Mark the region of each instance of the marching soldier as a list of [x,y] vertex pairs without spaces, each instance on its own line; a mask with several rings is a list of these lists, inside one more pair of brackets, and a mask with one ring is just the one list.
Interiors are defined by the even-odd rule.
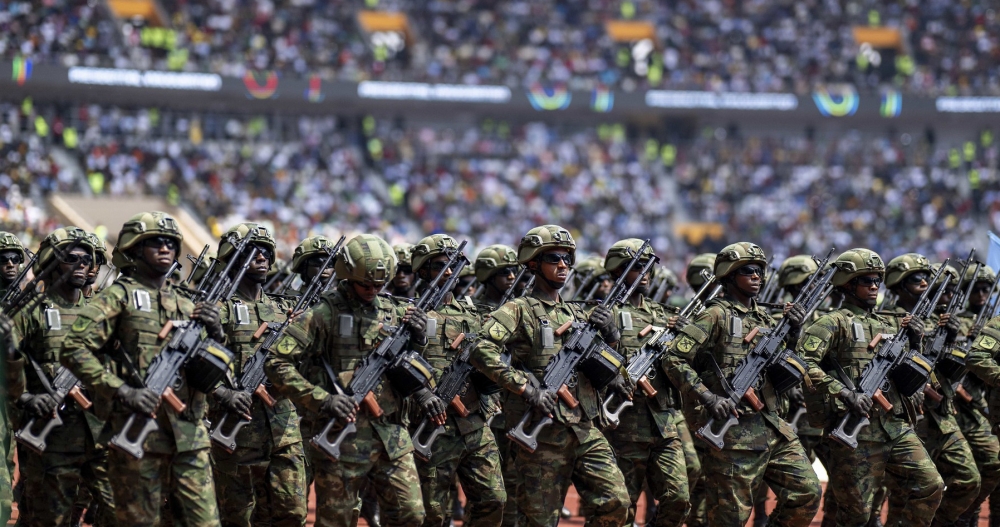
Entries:
[[943,481],[912,427],[916,413],[913,402],[899,393],[893,383],[885,394],[893,408],[887,412],[872,404],[872,399],[851,389],[871,360],[873,351],[867,347],[876,335],[906,331],[911,345],[918,350],[923,333],[921,323],[905,316],[899,321],[874,313],[879,290],[886,268],[879,255],[867,249],[852,249],[841,254],[833,264],[838,269],[831,283],[845,295],[842,308],[824,316],[806,329],[795,350],[806,362],[812,388],[807,390],[807,409],[814,424],[823,423],[828,434],[848,411],[870,416],[871,424],[861,429],[856,450],[827,438],[832,467],[828,489],[836,503],[835,525],[865,527],[882,503],[874,503],[874,495],[888,477],[896,480],[890,499],[889,517],[893,525],[929,526],[941,500]]
[[[416,527],[422,524],[425,515],[410,435],[402,424],[402,398],[385,376],[374,392],[383,415],[377,417],[358,410],[351,397],[340,393],[334,382],[344,387],[348,384],[356,366],[389,334],[390,327],[405,323],[411,327],[411,344],[425,346],[426,314],[414,307],[407,307],[377,293],[395,274],[396,258],[386,241],[372,235],[359,235],[346,242],[336,262],[336,273],[342,280],[335,290],[324,295],[319,303],[303,314],[290,326],[268,359],[266,370],[276,392],[290,399],[303,413],[301,427],[303,437],[315,437],[331,419],[355,423],[358,432],[341,445],[341,457],[335,462],[314,448],[310,455],[315,473],[316,503],[316,523],[318,527],[355,525],[359,514],[359,494],[369,477],[373,483],[381,511],[381,519],[386,525]],[[305,378],[296,367],[303,361],[317,362],[322,375]],[[444,410],[440,399],[426,397],[426,387],[416,395],[436,410]],[[326,366],[336,375],[336,379],[327,378]]]
[[[778,496],[778,503],[770,518],[772,525],[808,526],[819,506],[820,485],[796,435],[780,415],[786,402],[766,376],[759,390],[765,407],[759,412],[742,399],[738,408],[726,394],[722,382],[731,376],[736,365],[747,355],[749,345],[743,337],[756,328],[768,330],[777,324],[764,308],[756,304],[755,298],[762,286],[766,259],[762,250],[755,244],[742,242],[727,246],[715,257],[714,274],[726,288],[722,296],[709,302],[705,310],[690,324],[683,327],[664,358],[664,368],[684,397],[688,421],[697,427],[705,424],[709,416],[721,423],[736,411],[740,422],[728,430],[724,437],[725,446],[722,450],[706,449],[701,462],[707,485],[708,525],[743,525],[749,520],[755,493],[763,491],[762,479]],[[793,345],[805,313],[799,304],[785,304],[784,315],[793,326],[788,344]]]
[[[210,408],[210,421],[217,424],[225,413],[232,414],[226,426],[234,424],[236,416],[250,419],[235,437],[235,451],[215,442],[212,447],[212,462],[221,519],[223,526],[243,526],[262,525],[296,527],[305,525],[307,512],[305,458],[296,410],[287,398],[278,396],[272,406],[246,392],[221,385],[213,392],[214,404]],[[242,223],[228,230],[222,237],[218,251],[218,259],[223,267],[234,255],[234,244],[250,236],[250,245],[257,248],[257,253],[240,282],[233,297],[221,307],[220,319],[226,334],[229,348],[238,357],[234,362],[234,378],[240,379],[244,365],[254,354],[266,334],[259,331],[261,324],[276,326],[288,315],[282,303],[263,292],[262,287],[275,257],[276,244],[272,235],[265,227],[254,223]]]
[[[15,468],[14,462],[13,433],[8,413],[7,404],[0,404],[0,463],[0,523],[6,523],[12,511],[13,495],[12,491]],[[0,231],[0,297],[4,296],[13,284],[14,280],[21,270],[21,266],[25,261],[26,253],[19,239],[12,233]],[[18,388],[18,382],[7,377],[8,371],[17,369],[4,364],[4,370],[5,385],[7,389]],[[8,334],[1,336],[5,339],[9,337],[10,321],[8,318],[3,325]],[[11,354],[6,356],[14,357],[12,347],[6,346]],[[11,398],[9,392],[4,394],[9,402]]]
[[[192,526],[218,526],[219,522],[210,464],[208,432],[203,422],[207,411],[207,395],[191,387],[183,373],[174,393],[187,407],[181,414],[159,407],[159,395],[139,384],[152,360],[157,356],[167,341],[158,335],[168,321],[194,318],[204,324],[211,338],[225,342],[217,306],[194,305],[167,280],[178,253],[182,236],[174,219],[160,211],[135,215],[123,226],[113,253],[113,264],[125,274],[101,292],[80,311],[63,342],[60,359],[95,396],[114,400],[109,419],[113,430],[122,430],[126,420],[133,413],[155,415],[158,428],[149,434],[143,446],[145,454],[140,460],[113,448],[109,454],[109,472],[119,524],[133,526],[154,526],[172,515],[174,524]],[[121,362],[115,371],[108,371],[93,354],[109,343],[119,350]],[[168,496],[172,506],[163,509]]]
[[390,294],[397,297],[408,298],[413,296],[413,288],[415,280],[414,272],[411,261],[411,254],[413,245],[408,243],[400,243],[392,247],[397,259],[398,265],[390,284]]
[[[576,244],[568,231],[555,224],[532,228],[522,239],[518,247],[518,261],[536,275],[535,288],[530,295],[517,298],[494,311],[482,330],[486,336],[473,350],[472,361],[476,368],[509,393],[503,406],[508,426],[520,421],[525,412],[553,416],[554,422],[539,432],[537,449],[533,452],[525,449],[517,452],[517,505],[528,526],[553,525],[557,520],[570,484],[574,484],[581,498],[581,509],[589,525],[619,526],[625,523],[629,498],[610,445],[593,423],[599,412],[598,393],[585,375],[576,375],[576,385],[569,388],[580,405],[572,407],[549,391],[541,389],[539,382],[550,359],[558,353],[564,339],[552,331],[567,322],[586,320],[579,307],[563,301],[559,292],[566,282],[576,251]],[[597,307],[589,319],[600,331],[605,342],[616,343],[619,337],[610,309]],[[512,353],[511,365],[500,359],[503,349]],[[618,389],[629,392],[619,378]]]
[[[329,253],[335,246],[335,242],[324,236],[320,235],[307,238],[300,243],[294,251],[292,261],[289,272],[300,276],[304,288],[317,274],[321,274],[321,280],[325,282],[334,274],[334,266],[332,262],[322,269]],[[302,291],[289,289],[286,294],[290,296],[298,296]]]

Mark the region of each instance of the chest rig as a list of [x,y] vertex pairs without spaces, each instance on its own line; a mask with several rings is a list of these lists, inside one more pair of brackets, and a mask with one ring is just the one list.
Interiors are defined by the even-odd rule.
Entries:
[[234,299],[227,304],[228,316],[224,329],[227,335],[229,347],[240,360],[235,361],[235,377],[239,377],[241,373],[243,364],[251,357],[269,329],[275,327],[283,321],[284,317],[281,306],[273,299],[264,293],[259,301],[247,302],[242,299]]

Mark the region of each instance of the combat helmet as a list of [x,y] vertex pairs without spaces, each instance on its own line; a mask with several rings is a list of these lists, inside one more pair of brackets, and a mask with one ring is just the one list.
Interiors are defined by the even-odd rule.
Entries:
[[252,222],[244,222],[236,225],[227,230],[222,236],[219,245],[217,258],[221,262],[228,262],[229,258],[234,254],[235,246],[247,236],[251,236],[250,245],[261,247],[268,251],[268,259],[272,264],[275,258],[276,246],[275,240],[273,236],[265,226]]
[[[990,267],[986,265],[982,265],[979,269],[979,273],[976,278],[976,282],[987,282],[991,284],[996,280],[996,275],[994,270]],[[962,280],[962,287],[968,286],[969,281],[973,278],[976,266],[974,262],[973,265],[969,266]]]
[[833,286],[843,286],[858,276],[875,273],[884,276],[886,268],[884,263],[878,254],[870,249],[862,248],[856,248],[841,253],[832,264],[837,270],[832,279]]
[[22,243],[18,237],[10,232],[0,231],[0,252],[5,251],[15,251],[20,254],[23,262],[27,257],[25,249]]
[[533,228],[526,233],[519,243],[517,250],[518,263],[526,264],[545,251],[557,248],[567,249],[574,263],[575,262],[576,244],[569,231],[557,225],[549,224]]
[[370,282],[377,286],[383,285],[394,277],[397,265],[396,257],[392,248],[386,241],[377,236],[369,234],[362,234],[348,240],[339,252],[340,256],[336,259],[335,270],[339,278],[360,282]]
[[412,247],[411,258],[411,263],[414,273],[418,273],[423,266],[432,258],[441,255],[451,256],[457,250],[459,245],[457,241],[449,235],[443,234],[434,234],[421,239],[417,244]]
[[[949,264],[950,265],[945,266],[945,271],[935,284],[930,284],[931,288],[944,283],[950,276],[951,280],[951,284],[954,288],[961,280],[959,272],[956,268]],[[937,273],[943,264],[939,263],[936,263],[931,266],[931,274]]]
[[710,273],[714,270],[716,255],[713,253],[703,253],[694,257],[689,263],[685,274],[687,283],[696,291],[704,285],[705,280],[701,273],[704,269]]
[[782,288],[792,286],[803,284],[815,273],[820,269],[814,258],[809,255],[797,255],[785,259],[779,267],[777,273],[778,286]]
[[671,270],[665,266],[660,266],[654,269],[654,280],[659,283],[666,283],[668,290],[675,290],[678,286],[679,281],[677,275]]
[[405,243],[400,243],[392,246],[394,252],[398,261],[398,265],[403,266],[412,266],[412,254],[413,244]]
[[767,261],[763,251],[759,246],[753,243],[745,242],[738,242],[724,247],[716,256],[714,266],[714,273],[717,278],[721,279],[727,277],[736,269],[743,266],[751,264],[758,264],[762,270],[767,266]]
[[306,238],[297,246],[293,253],[293,257],[289,271],[291,274],[302,274],[304,271],[303,267],[308,259],[316,255],[326,256],[335,248],[335,242],[324,236],[319,235]]
[[[631,238],[618,241],[609,249],[603,262],[603,266],[606,271],[610,272],[626,266],[633,256],[643,245],[645,241],[635,238]],[[656,258],[652,246],[648,246],[641,256],[638,265],[644,265],[649,258]],[[633,269],[638,269],[638,267],[633,267]]]
[[909,253],[896,257],[889,261],[885,268],[885,284],[887,288],[894,288],[904,280],[909,275],[919,272],[931,273],[931,265],[928,259],[923,255],[916,253]]
[[474,265],[474,269],[478,283],[485,283],[497,272],[504,269],[518,266],[517,254],[514,249],[506,245],[500,244],[497,244],[488,246],[480,251],[476,258]]
[[87,232],[76,227],[70,227],[56,229],[41,241],[38,251],[38,257],[31,270],[37,275],[41,273],[43,269],[49,265],[57,255],[57,249],[61,251],[78,240],[82,240],[76,248],[86,250],[93,259],[95,251],[87,239]]
[[111,260],[110,255],[107,250],[105,242],[99,238],[94,232],[88,232],[85,241],[89,245],[93,248],[96,265],[100,266],[109,264]]
[[144,240],[162,236],[176,240],[179,247],[183,237],[176,221],[166,213],[160,212],[145,212],[133,216],[124,224],[118,236],[117,244],[113,250],[112,257],[112,264],[121,270],[135,265],[133,259],[127,255],[130,249],[137,246]]

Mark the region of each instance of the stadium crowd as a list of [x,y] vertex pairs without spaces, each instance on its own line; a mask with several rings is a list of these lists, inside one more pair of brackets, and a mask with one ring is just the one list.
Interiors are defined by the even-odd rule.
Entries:
[[[792,2],[655,1],[651,0],[437,1],[369,0],[366,7],[407,13],[410,31],[402,38],[374,38],[360,29],[355,2],[304,0],[214,0],[209,2],[163,1],[168,30],[145,33],[129,19],[117,25],[103,7],[80,0],[49,1],[0,2],[0,58],[20,56],[60,64],[205,71],[240,77],[250,70],[277,70],[289,75],[319,74],[322,78],[355,81],[371,79],[522,86],[557,83],[584,90],[600,85],[630,90],[647,88],[809,93],[817,84],[847,82],[869,91],[889,84],[915,94],[1000,94],[1000,15],[986,2],[839,0],[799,0]],[[851,34],[852,26],[882,26],[901,29],[904,41],[901,54],[887,53],[878,65],[861,53]],[[618,19],[650,21],[656,28],[655,46],[633,47],[608,38],[603,22]]]

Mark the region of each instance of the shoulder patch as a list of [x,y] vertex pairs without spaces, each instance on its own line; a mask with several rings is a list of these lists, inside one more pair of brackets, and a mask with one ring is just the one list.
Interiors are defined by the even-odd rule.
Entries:
[[979,348],[992,350],[997,347],[998,343],[997,339],[989,335],[983,334],[978,337],[978,338],[974,344],[974,346]]
[[278,354],[283,355],[287,355],[291,354],[294,350],[296,345],[295,339],[290,336],[284,336],[278,343],[275,350]]
[[77,332],[85,332],[88,328],[92,322],[92,320],[86,317],[81,316],[76,319],[71,328],[72,331]]
[[499,323],[494,319],[490,319],[486,324],[488,326],[487,333],[492,340],[502,343],[509,333],[508,329],[503,324]]
[[686,335],[682,335],[677,344],[677,350],[683,353],[688,353],[692,350],[696,343],[694,339]]
[[817,351],[823,343],[823,340],[819,337],[815,335],[809,335],[803,344],[803,349],[810,352]]

